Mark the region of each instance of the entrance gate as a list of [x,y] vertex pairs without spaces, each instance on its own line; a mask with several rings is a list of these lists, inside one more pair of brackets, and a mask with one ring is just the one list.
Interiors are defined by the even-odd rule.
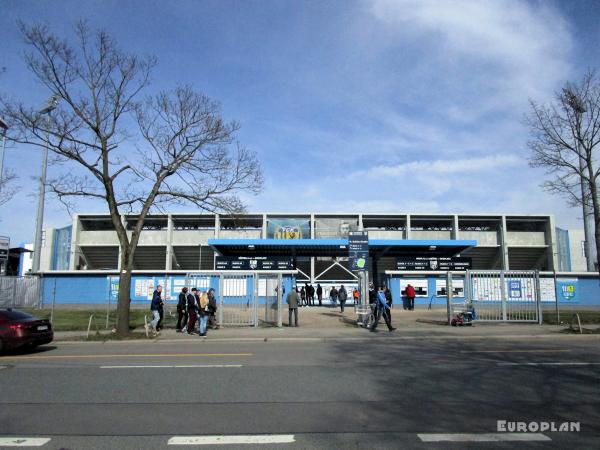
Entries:
[[186,286],[190,287],[196,287],[201,291],[206,291],[212,287],[215,291],[218,306],[217,313],[218,322],[223,326],[257,326],[262,323],[281,326],[282,292],[282,274],[250,272],[223,272],[221,273],[191,273],[186,276]]
[[465,276],[466,301],[475,309],[477,320],[482,321],[528,322],[537,322],[541,324],[542,319],[539,272],[535,271],[466,271]]

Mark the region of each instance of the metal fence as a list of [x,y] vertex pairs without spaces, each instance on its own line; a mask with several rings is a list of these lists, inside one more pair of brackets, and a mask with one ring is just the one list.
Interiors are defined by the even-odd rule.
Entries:
[[42,301],[42,287],[41,278],[37,277],[26,277],[0,276],[0,308],[14,307],[27,308],[37,308],[41,307]]
[[214,286],[218,304],[217,317],[220,326],[257,326],[262,323],[281,326],[282,277],[278,274],[263,274],[255,272],[247,273],[227,273],[213,274],[194,273],[186,275],[186,286],[196,287],[201,291],[205,291]]
[[467,302],[471,304],[475,311],[477,320],[482,321],[528,322],[541,323],[542,318],[540,293],[539,272],[535,271],[466,271],[465,293]]

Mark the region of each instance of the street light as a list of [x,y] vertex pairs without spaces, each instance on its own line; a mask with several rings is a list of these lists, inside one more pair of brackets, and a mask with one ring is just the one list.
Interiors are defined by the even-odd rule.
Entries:
[[48,100],[45,107],[38,111],[38,115],[46,115],[46,143],[43,154],[39,189],[38,204],[35,235],[34,246],[34,251],[32,267],[32,272],[36,273],[39,272],[41,255],[42,241],[43,221],[45,197],[46,171],[47,171],[49,132],[50,118],[49,114],[59,105],[59,96],[53,95]]
[[[587,162],[583,155],[581,154],[578,140],[576,137],[575,143],[579,159],[580,178],[582,201],[584,227],[586,263],[587,271],[592,272],[596,270],[595,265],[595,246],[593,245],[594,237],[592,222],[593,212],[591,207],[588,202],[591,195],[589,187],[584,180],[583,175],[586,168]],[[571,89],[563,89],[564,96],[566,97],[567,102],[576,114],[577,120],[577,127],[579,128],[581,124],[581,117],[587,110],[579,97]]]

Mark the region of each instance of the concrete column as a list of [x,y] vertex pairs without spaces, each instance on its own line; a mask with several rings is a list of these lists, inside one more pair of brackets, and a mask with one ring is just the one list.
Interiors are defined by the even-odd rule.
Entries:
[[266,239],[267,237],[267,215],[265,214],[263,214],[262,234],[262,239]]
[[73,217],[71,242],[70,253],[69,270],[75,270],[77,265],[79,252],[79,248],[78,243],[80,227],[79,216],[77,213]]
[[311,213],[310,218],[310,237],[311,239],[315,239],[315,217],[314,213]]
[[217,239],[219,238],[220,226],[220,218],[219,214],[215,214],[215,238]]
[[502,267],[501,265],[502,270],[509,270],[509,259],[508,252],[507,235],[506,216],[503,215],[501,219],[501,235],[500,235],[502,259]]
[[358,231],[364,231],[363,218],[363,214],[359,214],[358,227]]
[[172,242],[173,234],[173,224],[172,215],[168,213],[167,243],[166,250],[166,262],[165,267],[167,271],[172,270],[173,250]]
[[556,232],[555,219],[553,215],[551,215],[546,225],[546,243],[548,246],[547,256],[548,258],[548,270],[558,270],[559,263],[558,262],[558,249],[557,245]]
[[411,240],[411,217],[408,213],[406,216],[406,226],[405,239],[409,240],[410,238]]
[[458,215],[454,215],[453,218],[453,239],[458,240],[459,238],[460,233],[459,230],[459,226]]

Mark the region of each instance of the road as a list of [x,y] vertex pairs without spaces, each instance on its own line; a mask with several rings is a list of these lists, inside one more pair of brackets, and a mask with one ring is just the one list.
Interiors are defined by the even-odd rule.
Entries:
[[[397,339],[398,334],[382,332],[364,339],[249,341],[215,341],[192,338],[184,341],[93,343],[64,343],[43,347],[33,353],[14,353],[0,357],[0,448],[15,438],[31,438],[23,444],[40,444],[42,449],[130,449],[192,448],[183,444],[213,443],[217,440],[233,442],[216,448],[513,448],[515,441],[471,442],[475,439],[534,439],[517,443],[521,447],[550,448],[597,448],[600,437],[600,352],[597,339],[563,337],[518,341],[507,339]],[[498,420],[533,422],[580,422],[580,432],[548,432],[514,436],[496,432]],[[458,439],[463,442],[430,442],[441,439]]]

